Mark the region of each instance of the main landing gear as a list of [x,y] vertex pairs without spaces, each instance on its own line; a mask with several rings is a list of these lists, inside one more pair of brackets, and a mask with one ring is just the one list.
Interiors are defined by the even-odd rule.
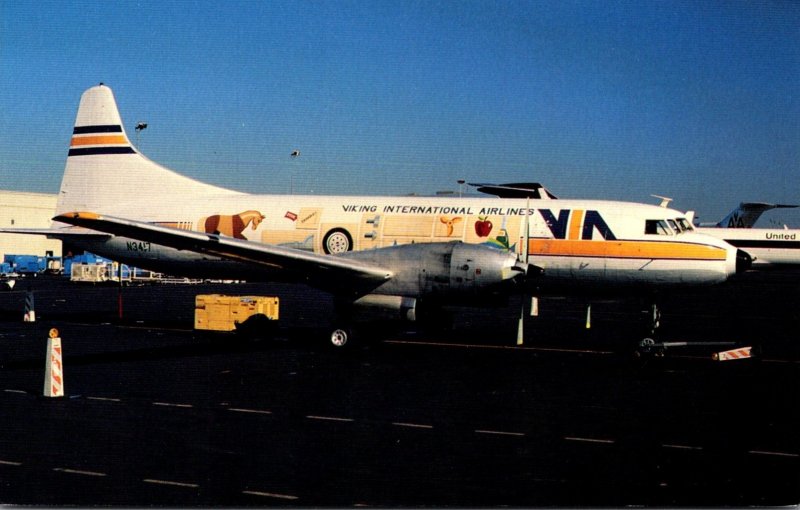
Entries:
[[656,302],[652,303],[649,310],[645,311],[649,316],[649,335],[640,341],[637,349],[635,353],[637,357],[648,355],[653,355],[657,357],[663,357],[667,346],[663,343],[659,343],[653,338],[657,330],[660,326],[661,318],[661,312]]
[[352,327],[345,325],[336,325],[331,328],[330,327],[329,344],[336,349],[342,349],[351,347],[353,343],[352,340],[353,336]]

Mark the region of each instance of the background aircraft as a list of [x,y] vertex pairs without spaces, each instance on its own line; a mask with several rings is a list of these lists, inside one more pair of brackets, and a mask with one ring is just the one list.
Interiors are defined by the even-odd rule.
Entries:
[[[738,207],[733,210],[721,220],[715,223],[694,222],[695,226],[706,228],[752,228],[756,222],[761,216],[766,211],[778,208],[795,208],[799,206],[795,205],[775,204],[757,202],[741,202]],[[692,211],[686,213],[694,218],[694,212]]]
[[[800,267],[800,229],[776,228],[752,228],[756,222],[764,212],[778,208],[794,208],[799,206],[793,205],[762,203],[749,203],[743,202],[723,219],[716,223],[697,223],[697,231],[724,240],[730,244],[748,253],[753,258],[753,269],[785,268],[795,266]],[[694,212],[690,211],[685,214],[690,218],[694,217]]]

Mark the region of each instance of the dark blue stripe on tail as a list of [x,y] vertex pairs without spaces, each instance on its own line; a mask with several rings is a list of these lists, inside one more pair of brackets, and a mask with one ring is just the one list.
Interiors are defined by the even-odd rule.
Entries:
[[90,155],[113,154],[135,154],[136,152],[130,147],[95,147],[91,148],[75,148],[69,150],[68,156],[81,156]]
[[74,127],[73,134],[103,133],[113,133],[122,132],[122,127],[119,125],[96,125],[94,126],[82,126]]

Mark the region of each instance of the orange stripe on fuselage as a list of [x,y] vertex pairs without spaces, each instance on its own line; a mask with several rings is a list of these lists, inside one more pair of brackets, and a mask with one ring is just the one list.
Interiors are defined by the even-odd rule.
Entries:
[[101,145],[108,145],[112,144],[116,145],[123,144],[127,145],[128,142],[125,136],[119,135],[106,135],[102,136],[73,137],[70,146]]
[[581,239],[581,229],[584,212],[583,210],[573,210],[571,216],[570,220],[569,227],[568,239],[573,240],[577,240]]
[[677,260],[726,260],[727,254],[725,249],[709,245],[695,244],[670,241],[666,241],[586,240],[529,239],[529,256],[568,256],[575,257],[580,256],[610,258],[670,259]]

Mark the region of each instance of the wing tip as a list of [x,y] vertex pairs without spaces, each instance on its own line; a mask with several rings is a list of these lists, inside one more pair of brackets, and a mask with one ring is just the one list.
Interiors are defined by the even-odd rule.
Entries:
[[99,214],[93,212],[85,211],[75,211],[71,212],[63,213],[52,218],[54,222],[55,221],[68,222],[67,220],[81,219],[88,220],[97,220],[101,218]]

